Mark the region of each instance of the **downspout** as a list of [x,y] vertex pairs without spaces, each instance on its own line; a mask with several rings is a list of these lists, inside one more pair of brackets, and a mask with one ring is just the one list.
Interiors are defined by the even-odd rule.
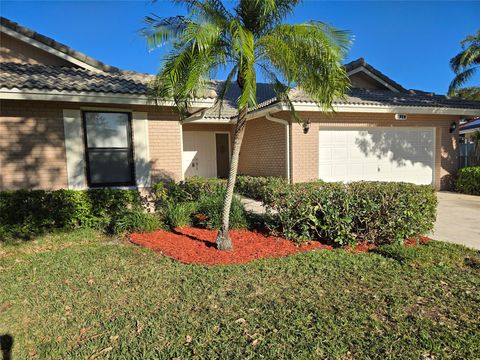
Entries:
[[285,125],[286,139],[286,164],[287,180],[290,184],[291,181],[290,170],[290,125],[288,121],[283,119],[277,118],[271,115],[271,113],[267,113],[265,116],[267,120]]

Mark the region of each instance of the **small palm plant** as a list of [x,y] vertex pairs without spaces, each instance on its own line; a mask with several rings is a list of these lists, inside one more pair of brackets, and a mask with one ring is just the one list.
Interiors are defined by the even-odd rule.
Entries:
[[217,236],[217,249],[232,250],[232,244],[228,235],[229,217],[237,171],[240,150],[245,130],[248,112],[257,105],[256,87],[258,71],[272,85],[279,101],[283,101],[291,109],[294,119],[301,121],[289,99],[289,93],[293,86],[298,86],[326,111],[331,110],[333,100],[344,95],[349,83],[345,70],[341,63],[350,44],[350,35],[316,20],[292,25],[283,22],[300,0],[240,0],[228,3],[228,7],[219,0],[175,0],[188,8],[188,16],[179,16],[164,18],[154,16],[145,18],[149,26],[144,30],[150,47],[170,45],[170,52],[164,59],[162,67],[152,85],[152,98],[156,101],[173,99],[182,117],[188,116],[190,103],[209,89],[211,76],[219,70],[226,70],[227,75],[218,92],[219,109],[231,83],[236,82],[241,91],[237,104],[238,115],[234,132],[234,141],[222,219],[222,227]]
[[461,43],[462,51],[450,60],[450,66],[456,75],[449,87],[448,91],[450,95],[455,95],[472,100],[480,100],[480,88],[476,86],[464,88],[460,88],[480,69],[480,30],[478,30],[476,34],[467,36]]

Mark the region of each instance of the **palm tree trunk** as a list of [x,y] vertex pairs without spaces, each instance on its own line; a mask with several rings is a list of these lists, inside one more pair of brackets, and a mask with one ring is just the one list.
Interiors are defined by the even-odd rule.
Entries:
[[231,160],[228,180],[226,194],[223,207],[222,220],[222,228],[219,230],[216,241],[217,249],[230,251],[234,248],[228,233],[229,229],[229,220],[231,205],[234,193],[234,188],[236,180],[240,150],[245,130],[247,117],[247,108],[243,108],[239,113],[237,123],[235,127],[233,151]]

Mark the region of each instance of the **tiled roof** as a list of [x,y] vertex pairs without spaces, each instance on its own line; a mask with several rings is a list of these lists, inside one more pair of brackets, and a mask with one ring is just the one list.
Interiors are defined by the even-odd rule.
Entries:
[[[154,79],[153,75],[138,73],[129,71],[109,72],[97,72],[79,68],[67,67],[58,67],[49,65],[10,63],[4,63],[0,62],[0,87],[10,89],[48,90],[103,93],[143,95],[147,95],[150,82]],[[206,92],[204,98],[216,98],[216,93],[213,89]]]
[[108,65],[102,62],[92,58],[80,52],[73,49],[68,46],[58,42],[51,38],[44,35],[38,33],[30,29],[8,19],[0,16],[0,24],[6,28],[16,32],[31,39],[35,40],[56,50],[61,52],[98,69],[103,71],[110,72],[116,72],[120,71],[118,68]]
[[[353,88],[348,93],[344,99],[337,99],[334,103],[338,105],[373,105],[404,106],[425,107],[448,108],[476,109],[480,109],[480,102],[463,100],[458,98],[451,98],[447,96],[422,93],[404,93],[385,90],[373,90]],[[290,96],[293,101],[300,102],[311,102],[311,99],[299,89],[294,89]]]
[[359,58],[344,65],[347,73],[352,71],[357,68],[363,67],[373,74],[387,83],[392,87],[396,89],[401,92],[408,92],[408,90],[403,87],[399,84],[381,72],[366,62],[364,58]]
[[[238,114],[236,103],[241,94],[240,89],[236,83],[232,83],[227,92],[221,107],[219,103],[207,110],[205,114],[205,118],[215,118],[219,117],[228,118],[235,116]],[[276,95],[273,89],[269,84],[263,83],[257,83],[257,105],[256,109],[265,106],[276,101]],[[219,92],[223,82],[224,81],[212,80],[213,88],[217,94]],[[252,112],[255,109],[251,109]]]
[[[147,95],[149,82],[153,79],[152,75],[143,74],[132,72],[119,72],[111,73],[90,71],[83,69],[32,64],[0,63],[0,87],[10,89],[74,91],[79,92],[128,94],[137,95]],[[358,89],[354,88],[350,90],[344,99],[339,99],[334,102],[335,105],[409,106],[422,107],[473,109],[480,109],[480,102],[469,101],[421,92],[395,92],[391,91]],[[236,102],[240,94],[239,86],[233,83],[227,92],[220,117],[232,117],[237,114]],[[267,106],[277,101],[274,91],[269,84],[259,83],[257,87],[258,108]],[[293,101],[302,103],[313,102],[310,98],[298,88],[291,90],[290,96]],[[222,81],[212,81],[212,88],[205,94],[204,98],[216,98]],[[205,117],[218,118],[218,107],[214,107],[207,110]]]
[[1,87],[10,89],[14,88],[21,89],[53,90],[64,91],[91,92],[100,92],[124,94],[139,94],[144,95],[147,93],[149,81],[153,78],[151,75],[128,72],[96,72],[79,68],[67,67],[59,67],[46,65],[32,64],[6,63],[0,63],[0,83]]

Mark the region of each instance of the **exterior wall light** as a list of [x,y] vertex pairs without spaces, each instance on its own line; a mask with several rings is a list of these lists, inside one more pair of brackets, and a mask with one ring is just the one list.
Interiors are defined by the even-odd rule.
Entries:
[[456,122],[452,122],[449,129],[450,133],[452,133],[456,130],[457,126]]
[[309,132],[310,126],[311,123],[309,119],[308,118],[305,122],[304,120],[302,127],[303,125],[303,130],[304,134],[307,134]]

